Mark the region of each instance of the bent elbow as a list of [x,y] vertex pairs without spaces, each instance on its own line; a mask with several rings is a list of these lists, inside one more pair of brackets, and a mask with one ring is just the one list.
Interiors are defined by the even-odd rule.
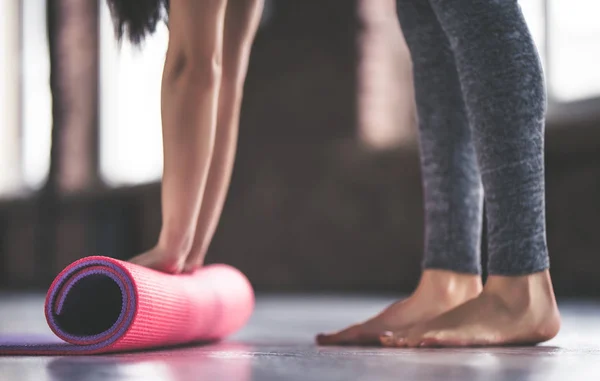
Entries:
[[193,86],[194,88],[203,89],[218,87],[220,84],[222,73],[222,65],[221,54],[216,52],[212,52],[204,54],[194,54],[181,52],[171,57],[168,56],[165,65],[164,81],[169,85],[174,86]]

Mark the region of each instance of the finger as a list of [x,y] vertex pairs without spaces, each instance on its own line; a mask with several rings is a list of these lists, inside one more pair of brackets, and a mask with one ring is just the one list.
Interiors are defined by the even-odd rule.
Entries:
[[129,262],[145,267],[159,271],[168,273],[172,273],[176,274],[181,272],[183,267],[182,261],[177,257],[162,255],[155,251],[151,250],[151,251],[144,253],[133,258],[129,260]]
[[148,265],[151,261],[151,256],[149,252],[145,252],[145,253],[140,254],[128,260],[128,262],[141,266],[148,267]]
[[202,250],[193,250],[187,258],[185,262],[185,264],[183,268],[183,272],[190,273],[188,272],[193,272],[198,269],[203,265],[205,255],[204,257]]

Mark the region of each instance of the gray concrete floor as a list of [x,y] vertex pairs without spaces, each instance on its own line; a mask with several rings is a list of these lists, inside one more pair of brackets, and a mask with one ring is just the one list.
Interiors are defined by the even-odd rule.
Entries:
[[[557,338],[541,346],[526,348],[433,349],[398,349],[317,347],[313,343],[314,333],[335,329],[373,315],[393,299],[367,297],[265,296],[259,297],[255,314],[246,328],[225,342],[210,346],[109,356],[75,357],[0,357],[0,381],[97,381],[137,380],[144,381],[232,380],[241,381],[300,380],[304,381],[317,380],[425,380],[493,380],[560,381],[600,380],[600,301],[561,301],[560,306],[563,316],[563,329]],[[0,334],[21,332],[48,333],[42,311],[43,295],[8,295],[0,295]]]

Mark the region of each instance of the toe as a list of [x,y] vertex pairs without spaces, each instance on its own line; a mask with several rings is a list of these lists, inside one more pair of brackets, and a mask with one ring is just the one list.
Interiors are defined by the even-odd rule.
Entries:
[[394,333],[389,331],[387,331],[380,335],[379,339],[382,346],[387,347],[391,347],[395,346],[394,343]]
[[380,336],[380,342],[382,346],[389,347],[406,347],[406,336],[405,332],[386,332]]
[[378,332],[376,331],[362,331],[364,332],[359,333],[356,338],[356,343],[363,346],[381,346],[380,336]]
[[412,348],[416,348],[421,347],[425,339],[430,339],[434,336],[429,331],[425,331],[418,329],[413,329],[406,335],[405,342],[406,347]]
[[351,327],[333,334],[319,334],[317,337],[317,343],[320,345],[347,345],[351,344],[358,343],[358,326],[353,326]]
[[406,334],[402,333],[397,333],[394,337],[395,348],[396,347],[400,347],[398,348],[407,347],[407,341]]
[[385,332],[379,336],[379,342],[385,347],[395,347],[396,345],[396,335],[392,332],[388,331],[386,332]]
[[433,348],[442,346],[442,344],[438,338],[434,337],[424,337],[418,342],[417,346],[419,347],[428,348]]
[[442,331],[428,331],[414,336],[409,338],[408,344],[410,347],[435,348],[448,347],[461,346],[458,340],[450,335],[448,335],[448,332]]

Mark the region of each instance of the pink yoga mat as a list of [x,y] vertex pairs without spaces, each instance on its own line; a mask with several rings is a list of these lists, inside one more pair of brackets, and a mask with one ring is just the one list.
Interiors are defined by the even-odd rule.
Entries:
[[53,339],[18,336],[0,339],[0,355],[73,355],[107,353],[160,348],[222,339],[243,327],[251,315],[254,305],[254,295],[250,283],[242,273],[228,265],[209,265],[189,275],[170,275],[111,258],[95,256],[78,260],[63,270],[52,283],[46,297],[45,310],[46,319],[50,328],[57,337]]

